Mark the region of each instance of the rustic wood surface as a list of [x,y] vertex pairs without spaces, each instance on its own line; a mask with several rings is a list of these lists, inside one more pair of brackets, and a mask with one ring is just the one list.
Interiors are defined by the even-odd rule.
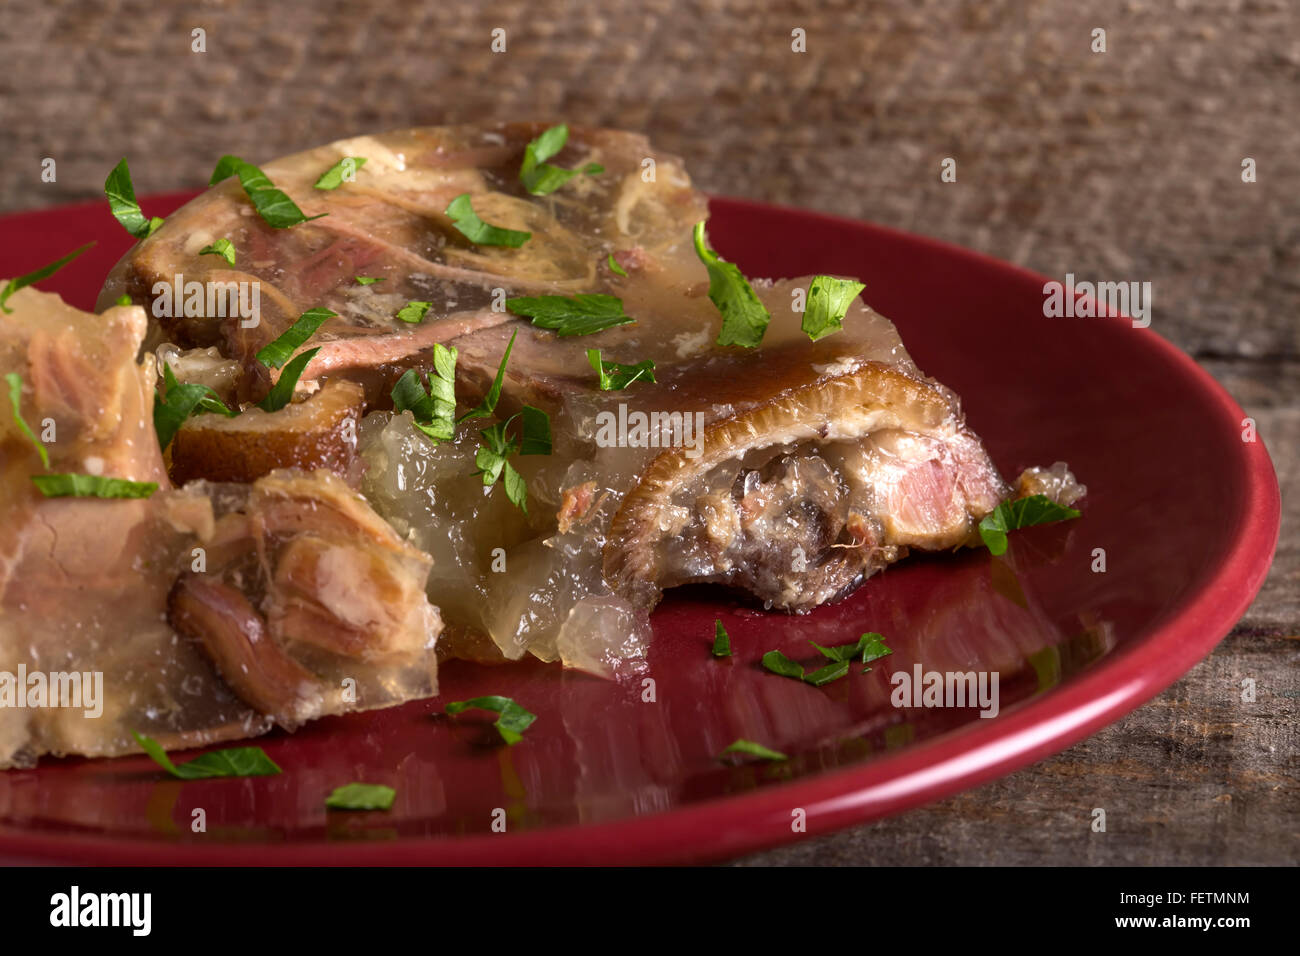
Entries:
[[[1284,511],[1280,548],[1268,582],[1247,615],[1209,659],[1146,707],[1055,758],[968,793],[892,819],[747,858],[743,864],[1046,863],[1294,863],[1300,841],[1296,726],[1300,696],[1300,149],[1300,14],[1290,0],[1220,2],[1005,0],[976,3],[616,0],[597,6],[557,0],[359,4],[334,0],[172,6],[147,0],[76,3],[11,0],[0,23],[0,211],[24,209],[98,197],[107,169],[128,154],[140,193],[199,186],[222,152],[263,159],[357,132],[491,117],[556,119],[645,130],[662,147],[683,154],[702,188],[853,216],[946,239],[1044,272],[1154,283],[1154,328],[1196,357],[1253,415],[1278,468]],[[1107,808],[1108,833],[1090,832],[1091,809]],[[1243,677],[1258,681],[1256,703],[1238,700]],[[41,182],[40,163],[47,156],[57,161],[57,182]],[[490,52],[491,30],[506,29],[507,52]],[[940,163],[956,159],[957,182],[940,182]],[[191,51],[193,29],[206,30],[206,53]],[[1106,29],[1107,52],[1090,50],[1097,27]],[[806,31],[806,54],[790,49],[795,29]],[[1257,182],[1241,181],[1246,157],[1256,163]]]

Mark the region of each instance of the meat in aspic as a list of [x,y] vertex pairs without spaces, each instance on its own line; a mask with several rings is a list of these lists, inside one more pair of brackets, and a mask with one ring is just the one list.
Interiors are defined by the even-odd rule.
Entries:
[[[310,308],[334,313],[300,349],[318,348],[298,382],[299,398],[318,402],[341,382],[354,384],[366,413],[357,427],[356,461],[325,466],[358,478],[366,500],[408,540],[434,557],[427,593],[448,622],[447,652],[516,658],[525,653],[608,674],[644,653],[648,615],[665,588],[696,581],[743,588],[768,607],[799,612],[842,597],[910,550],[945,550],[974,539],[978,522],[1013,493],[967,424],[956,395],[918,370],[889,321],[855,298],[842,317],[842,331],[811,339],[794,304],[806,300],[812,277],[752,282],[753,293],[772,319],[756,348],[718,343],[723,320],[692,232],[708,211],[678,158],[656,151],[640,136],[606,130],[572,130],[552,163],[576,173],[557,189],[534,195],[519,174],[544,125],[506,124],[420,129],[346,140],[264,165],[265,175],[296,202],[306,221],[278,229],[258,215],[238,180],[229,178],[182,208],[120,262],[103,290],[103,305],[126,293],[158,317],[152,342],[222,378],[232,401],[264,397],[276,375],[256,356]],[[510,348],[495,414],[459,424],[450,440],[432,441],[407,410],[394,414],[391,393],[405,371],[434,374],[437,346],[456,350],[455,394],[460,415],[481,404]],[[483,432],[529,406],[547,413],[552,441],[550,453],[510,458],[526,488],[526,513],[501,481],[484,491]],[[634,321],[580,336],[530,323],[512,299],[607,295]],[[244,282],[259,291],[255,322],[233,308],[216,311],[184,292],[189,283]],[[604,362],[655,367],[624,389],[604,390],[588,352],[594,348]],[[1067,504],[1083,492],[1060,467],[1053,482],[1028,480]],[[482,225],[527,239],[504,244],[463,227],[463,196]],[[323,173],[351,157],[355,174],[332,189],[313,188]],[[237,252],[236,266],[202,250],[227,237]],[[267,453],[243,477],[288,464]],[[184,428],[204,431],[203,415]]]
[[[144,309],[125,305],[94,316],[67,306],[56,296],[26,288],[9,298],[0,328],[0,370],[16,401],[16,414],[0,414],[0,697],[0,767],[30,765],[42,754],[108,756],[138,750],[133,732],[154,738],[169,749],[253,736],[277,724],[291,729],[317,716],[385,706],[436,693],[434,646],[441,622],[423,592],[431,559],[396,535],[355,491],[329,471],[281,470],[247,484],[194,482],[177,489],[169,480],[153,425],[154,356],[136,360],[147,329]],[[32,479],[62,474],[140,483],[133,498],[81,494],[47,497]]]

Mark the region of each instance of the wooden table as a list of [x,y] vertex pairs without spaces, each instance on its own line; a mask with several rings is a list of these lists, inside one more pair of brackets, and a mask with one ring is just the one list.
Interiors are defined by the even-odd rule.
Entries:
[[[150,0],[114,0],[95,6],[14,0],[0,26],[1,209],[7,211],[98,197],[106,171],[127,154],[141,194],[202,185],[219,154],[234,152],[256,161],[363,131],[494,117],[556,119],[646,130],[659,146],[683,154],[703,189],[844,214],[939,237],[1051,274],[1154,282],[1154,328],[1202,361],[1256,419],[1283,484],[1283,534],[1273,572],[1249,613],[1207,661],[1146,707],[1067,752],[980,789],[888,821],[747,858],[743,863],[1289,863],[1300,843],[1296,729],[1300,682],[1300,320],[1300,23],[1290,0],[1257,0],[1233,9],[1180,11],[1160,0],[1109,0],[1084,6],[1058,1],[821,3],[612,0],[600,8],[554,0],[486,4],[391,2],[367,10],[345,0],[294,0],[273,5],[162,9]],[[1246,675],[1257,680],[1258,701],[1242,705],[1238,691]],[[1107,809],[1108,833],[1092,834],[1090,811]],[[491,30],[507,30],[507,52],[491,52]],[[956,160],[957,182],[939,180],[945,158]],[[46,157],[57,160],[56,182],[39,177]],[[1245,159],[1254,159],[1255,183],[1241,179]],[[1098,28],[1106,30],[1106,52],[1093,52]],[[205,53],[194,52],[194,29],[203,28]],[[807,52],[793,51],[800,30]]]

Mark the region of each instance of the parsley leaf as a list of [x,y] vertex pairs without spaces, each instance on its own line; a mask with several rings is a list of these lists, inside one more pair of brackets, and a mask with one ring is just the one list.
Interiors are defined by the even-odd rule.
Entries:
[[722,326],[715,342],[719,345],[738,345],[749,348],[758,347],[772,317],[738,267],[722,259],[706,245],[704,222],[700,221],[694,228],[694,244],[697,255],[705,265],[710,279],[708,295],[723,316]]
[[9,396],[13,417],[19,428],[33,444],[38,452],[45,469],[49,470],[49,458],[47,449],[32,430],[22,416],[20,411],[21,395],[23,383],[19,374],[10,372],[5,375],[5,379],[8,385]]
[[327,808],[346,810],[389,810],[394,802],[395,790],[389,786],[363,783],[351,783],[334,789],[326,799],[325,803]]
[[518,450],[517,443],[506,435],[505,428],[513,418],[481,430],[483,443],[476,453],[475,462],[478,469],[477,474],[483,474],[483,484],[490,487],[499,479],[510,455]]
[[0,292],[0,310],[11,314],[13,310],[6,305],[8,299],[16,292],[24,288],[49,277],[90,248],[95,243],[91,242],[86,244],[52,263],[28,274],[11,279]]
[[730,754],[737,753],[749,755],[772,761],[783,761],[788,759],[787,755],[764,746],[753,741],[742,738],[739,738],[721,752],[719,759]]
[[532,406],[524,405],[521,412],[521,440],[520,455],[550,455],[552,451],[552,439],[549,416],[543,411]]
[[220,238],[215,240],[211,245],[206,246],[199,251],[199,255],[213,254],[218,255],[225,259],[228,264],[233,267],[236,265],[236,251],[232,242],[227,238]]
[[455,417],[455,369],[458,353],[456,348],[434,343],[434,374],[430,375],[428,392],[422,383],[419,371],[409,368],[397,382],[391,392],[395,411],[411,411],[415,424],[432,442],[449,441],[454,437]]
[[84,474],[53,473],[31,476],[31,480],[45,497],[95,497],[107,499],[126,499],[149,498],[159,487],[155,482],[138,482],[124,479]]
[[626,389],[632,382],[642,379],[653,383],[657,381],[654,374],[655,362],[647,359],[633,365],[626,365],[601,359],[600,349],[588,349],[587,355],[589,363],[599,376],[599,389],[603,391]]
[[862,634],[857,645],[861,652],[860,661],[865,664],[892,654],[892,649],[883,643],[883,635],[875,632],[870,632]]
[[475,698],[470,700],[448,703],[445,708],[446,714],[455,715],[472,708],[495,712],[500,715],[494,724],[503,740],[510,746],[522,740],[522,734],[536,719],[536,715],[531,713],[510,698],[493,695]]
[[169,364],[163,363],[165,395],[155,392],[153,413],[155,429],[161,449],[165,450],[185,421],[193,415],[204,412],[214,412],[233,418],[237,413],[228,408],[210,387],[194,383],[178,383]]
[[715,637],[712,649],[712,653],[714,657],[728,657],[732,655],[729,636],[720,619],[715,619]]
[[801,324],[802,329],[813,342],[841,330],[843,318],[852,302],[865,287],[863,283],[820,275],[814,278],[809,288],[806,305]]
[[564,169],[544,162],[560,152],[566,143],[569,133],[568,126],[562,124],[546,130],[526,146],[519,178],[529,192],[534,195],[546,195],[554,192],[580,173],[595,175],[605,171],[601,164],[591,163],[581,169]]
[[355,276],[354,279],[358,285],[366,286],[374,284],[379,282],[386,281],[385,278],[381,277]]
[[133,735],[139,744],[152,759],[174,777],[185,780],[231,777],[278,775],[283,771],[265,753],[260,747],[233,748],[209,752],[185,763],[176,765],[157,741],[133,731]]
[[345,173],[350,171],[353,175],[368,161],[363,157],[344,157],[319,177],[314,185],[314,189],[325,190],[335,190],[346,181],[354,181],[354,179],[344,179]]
[[115,306],[128,306],[132,305],[132,300],[129,294],[124,294],[115,301]]
[[527,503],[527,486],[526,481],[520,473],[511,465],[507,462],[504,467],[504,477],[503,484],[508,500],[522,511],[526,515],[528,514]]
[[295,203],[282,191],[277,189],[261,169],[234,155],[225,155],[219,160],[208,185],[214,185],[234,175],[238,177],[245,192],[262,219],[274,228],[286,228],[322,217],[328,214],[306,217]]
[[114,216],[130,235],[137,239],[147,238],[163,223],[163,219],[158,217],[148,218],[144,216],[136,199],[127,161],[124,157],[109,174],[104,185],[104,191],[110,203],[110,208]]
[[417,324],[423,320],[432,303],[427,301],[410,301],[396,313],[396,318],[407,323]]
[[555,331],[562,337],[593,334],[611,328],[632,323],[636,321],[625,314],[621,298],[602,294],[578,294],[571,297],[552,295],[533,297],[516,297],[505,300],[507,309],[514,314],[530,318],[533,325]]
[[820,686],[843,677],[849,672],[850,664],[847,660],[829,664],[803,677],[804,681],[815,686]]
[[615,259],[612,252],[608,254],[607,262],[608,268],[615,274],[627,278],[628,274],[626,271]]
[[290,403],[297,383],[306,366],[321,349],[316,347],[299,354],[285,365],[279,377],[266,396],[257,406],[268,412],[278,411]]
[[[882,635],[874,632],[861,634],[859,641],[849,644],[828,647],[809,641],[823,656],[832,662],[808,674],[802,665],[776,650],[770,651],[763,656],[762,663],[765,668],[775,674],[819,686],[844,677],[855,659],[860,659],[863,664],[892,653],[891,649],[884,645]],[[868,667],[862,673],[872,670]]]
[[804,676],[804,669],[802,665],[786,656],[782,652],[774,650],[764,654],[761,660],[762,665],[771,672],[786,677],[802,680]]
[[256,353],[257,360],[267,367],[279,369],[288,361],[295,351],[305,343],[318,329],[323,322],[337,314],[327,308],[317,307],[304,312],[288,329]]
[[[474,474],[482,474],[484,487],[490,487],[501,477],[509,501],[528,515],[526,481],[507,460],[515,454],[534,455],[551,453],[552,443],[549,417],[544,411],[525,405],[521,413],[481,431],[483,443],[476,452],[475,463],[478,469]],[[523,417],[520,437],[514,439],[508,435],[508,428],[515,419]]]
[[858,657],[864,664],[893,653],[883,642],[883,636],[875,632],[869,632],[861,635],[858,641],[853,643],[829,647],[824,647],[813,641],[809,641],[823,656],[834,662],[851,662]]
[[1072,508],[1058,504],[1044,495],[1035,495],[1011,501],[1004,501],[979,523],[980,537],[993,555],[1004,554],[1008,547],[1007,532],[1021,528],[1072,519],[1080,516],[1080,512]]
[[494,380],[488,391],[480,403],[468,412],[458,418],[457,423],[475,418],[490,417],[494,411],[500,396],[502,389],[505,369],[517,335],[517,329],[512,335],[504,353]]
[[473,209],[469,193],[463,193],[452,200],[444,212],[452,218],[454,227],[475,244],[519,248],[532,237],[530,232],[513,230],[490,225],[481,220]]

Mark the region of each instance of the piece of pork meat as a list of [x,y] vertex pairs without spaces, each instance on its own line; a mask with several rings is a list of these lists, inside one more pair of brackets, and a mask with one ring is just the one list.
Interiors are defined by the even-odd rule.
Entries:
[[0,767],[32,765],[40,755],[110,756],[139,750],[131,731],[156,738],[169,749],[253,736],[277,724],[290,728],[317,716],[385,706],[436,693],[434,643],[441,624],[424,591],[430,558],[401,539],[346,483],[328,472],[278,471],[250,485],[170,484],[153,426],[154,358],[136,361],[147,328],[141,307],[112,308],[100,315],[81,313],[54,296],[26,288],[8,300],[13,312],[0,320],[0,373],[21,376],[20,414],[45,441],[52,472],[88,473],[159,484],[148,499],[43,498],[30,479],[44,470],[36,450],[8,410],[0,419],[0,682],[0,693],[29,694],[29,686],[17,686],[17,675],[76,675],[84,688],[102,674],[97,702],[83,696],[84,707],[0,707]]
[[[417,129],[340,141],[262,165],[267,176],[297,202],[307,216],[328,215],[288,229],[272,229],[253,210],[235,177],[219,184],[169,216],[161,228],[130,251],[109,275],[98,301],[102,310],[126,293],[159,317],[154,341],[166,340],[184,348],[216,346],[245,365],[241,398],[260,399],[271,382],[254,355],[310,307],[326,307],[340,314],[319,329],[309,346],[323,348],[304,373],[303,382],[360,369],[359,377],[374,385],[366,371],[380,367],[397,371],[418,363],[434,343],[510,320],[501,303],[503,296],[592,291],[602,271],[592,244],[632,261],[651,259],[659,246],[678,242],[677,225],[705,217],[705,200],[691,189],[680,159],[652,150],[643,136],[607,130],[573,129],[566,147],[552,162],[575,165],[597,162],[605,167],[601,176],[580,176],[554,195],[532,198],[517,181],[519,162],[526,143],[546,128],[538,123]],[[252,327],[203,301],[165,307],[154,288],[178,283],[255,283],[259,291],[260,320]],[[496,225],[532,231],[533,238],[518,250],[475,246],[456,230],[444,210],[453,198],[471,192],[477,214]],[[345,156],[366,158],[355,181],[331,192],[311,188],[321,173]],[[218,238],[230,238],[237,251],[236,267],[199,251]],[[432,303],[424,322],[414,327],[394,316],[412,300]],[[365,287],[354,282],[358,274],[384,280]],[[654,182],[643,180],[647,160],[654,162]],[[375,387],[371,397],[388,395],[386,388]]]

